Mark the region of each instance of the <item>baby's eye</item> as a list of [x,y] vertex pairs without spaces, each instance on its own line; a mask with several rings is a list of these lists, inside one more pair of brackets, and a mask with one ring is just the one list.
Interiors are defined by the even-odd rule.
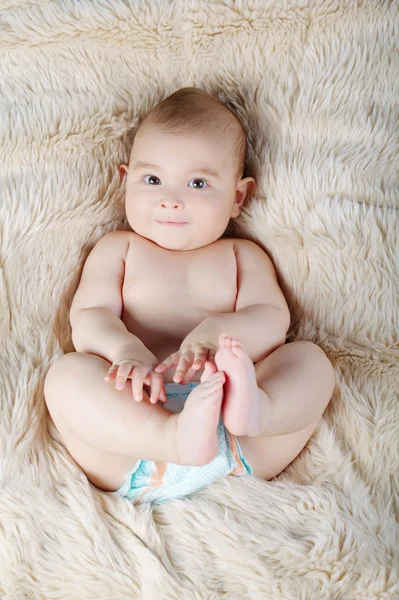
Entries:
[[144,180],[145,182],[147,177],[151,179],[158,179],[156,180],[160,181],[159,178],[155,177],[157,176],[150,175],[146,175],[145,177],[144,175]]
[[190,181],[190,183],[193,182],[199,182],[203,184],[204,185],[196,186],[195,185],[195,189],[202,189],[206,186],[208,185],[205,180],[196,178]]

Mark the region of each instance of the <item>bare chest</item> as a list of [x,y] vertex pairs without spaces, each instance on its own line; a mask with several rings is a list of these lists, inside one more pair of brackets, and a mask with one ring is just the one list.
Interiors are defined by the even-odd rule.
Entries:
[[[123,306],[122,320],[129,331],[138,337],[155,356],[161,361],[172,353],[177,351],[184,338],[200,323],[207,317],[224,312],[234,312],[237,293],[237,267],[232,239],[224,238],[204,248],[185,252],[178,252],[166,250],[143,238],[135,236],[131,242],[125,266],[125,276],[122,290]],[[164,382],[171,382],[174,372],[173,368],[165,373]],[[199,371],[192,380],[198,382],[203,371]]]

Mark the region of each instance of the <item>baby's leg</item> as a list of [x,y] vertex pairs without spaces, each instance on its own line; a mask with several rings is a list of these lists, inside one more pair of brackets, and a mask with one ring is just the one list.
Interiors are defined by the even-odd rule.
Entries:
[[[105,490],[116,490],[122,485],[125,475],[139,459],[180,464],[205,464],[215,457],[192,455],[197,449],[193,444],[198,426],[204,430],[208,426],[209,436],[216,439],[215,456],[217,451],[217,421],[219,417],[223,390],[224,374],[198,385],[191,393],[182,412],[176,415],[157,404],[151,404],[144,390],[142,402],[134,402],[130,378],[122,390],[117,390],[113,384],[104,382],[104,377],[110,367],[109,362],[95,355],[74,352],[64,355],[52,365],[46,377],[44,389],[46,403],[53,420],[69,452],[93,484]],[[220,389],[218,405],[214,409],[216,389]],[[209,414],[216,413],[214,431],[212,431],[212,419]]]
[[314,431],[332,395],[335,383],[334,368],[321,348],[308,341],[291,342],[280,347],[254,366],[242,345],[238,341],[227,338],[225,345],[215,356],[216,365],[225,372],[226,380],[224,400],[222,409],[225,426],[232,434],[237,435],[245,457],[253,469],[255,475],[264,479],[270,479],[280,473],[299,454]]

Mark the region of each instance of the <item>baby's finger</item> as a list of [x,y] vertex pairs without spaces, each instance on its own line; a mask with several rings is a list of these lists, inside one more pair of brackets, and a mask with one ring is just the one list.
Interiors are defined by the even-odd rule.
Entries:
[[107,373],[104,377],[104,381],[108,382],[114,379],[115,377],[115,372],[107,372]]
[[112,365],[107,372],[104,378],[105,381],[109,381],[115,378],[117,370],[118,370],[118,365]]
[[150,402],[154,404],[158,402],[163,384],[163,377],[157,374],[152,372],[151,375],[151,383]]
[[123,389],[127,379],[130,373],[131,373],[132,367],[131,363],[124,363],[126,364],[119,365],[116,378],[116,383],[115,385],[116,389]]
[[147,377],[148,369],[144,370],[144,369],[135,368],[133,372],[132,379],[132,391],[134,400],[138,402],[142,400],[143,396],[143,391],[144,379]]
[[182,379],[185,374],[190,366],[191,366],[192,359],[187,357],[186,355],[185,355],[181,357],[176,369],[175,374],[173,378],[173,379],[177,384],[177,379]]
[[155,373],[160,373],[165,371],[173,367],[177,363],[180,356],[179,352],[175,353],[174,353],[162,361],[158,366],[153,369]]
[[161,389],[159,399],[160,402],[166,403],[168,400],[166,392],[164,380],[162,375],[160,378],[161,380]]
[[198,369],[193,369],[193,367],[191,366],[186,373],[182,381],[180,382],[182,386],[183,385],[189,383],[194,375],[197,373]]
[[195,370],[199,370],[204,364],[208,354],[208,349],[205,349],[201,348],[195,351],[195,358],[192,367]]
[[165,385],[162,374],[160,377],[160,390],[159,394],[158,399],[159,402],[166,403],[168,400],[166,393]]
[[217,350],[210,349],[208,355],[207,361],[212,362],[214,365],[215,363],[215,357]]

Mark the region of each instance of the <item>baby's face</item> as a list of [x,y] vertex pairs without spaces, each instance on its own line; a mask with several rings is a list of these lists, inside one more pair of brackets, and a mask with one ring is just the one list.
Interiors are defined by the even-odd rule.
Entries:
[[[191,250],[211,244],[222,236],[231,218],[238,216],[246,196],[252,193],[255,183],[252,178],[237,180],[234,173],[231,149],[226,148],[222,139],[218,145],[204,137],[196,135],[176,135],[153,128],[145,128],[136,135],[130,157],[129,166],[123,165],[127,172],[126,191],[126,214],[130,225],[135,232],[164,248],[172,250]],[[184,222],[180,225],[167,225],[161,221]]]

